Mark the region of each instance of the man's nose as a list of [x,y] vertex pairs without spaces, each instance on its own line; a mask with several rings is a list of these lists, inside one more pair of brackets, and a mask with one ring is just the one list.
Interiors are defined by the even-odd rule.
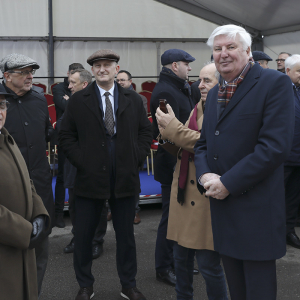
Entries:
[[226,47],[222,47],[221,53],[221,57],[227,57],[228,56],[228,52]]
[[203,82],[201,80],[198,86],[198,87],[200,91],[203,87],[204,88]]

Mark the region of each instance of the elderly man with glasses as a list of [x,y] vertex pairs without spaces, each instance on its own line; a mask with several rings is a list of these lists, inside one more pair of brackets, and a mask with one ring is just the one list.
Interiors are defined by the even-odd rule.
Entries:
[[[51,219],[53,220],[54,209],[52,187],[52,178],[48,161],[46,155],[46,142],[49,141],[53,133],[53,128],[49,121],[49,114],[46,99],[40,91],[32,87],[33,73],[41,67],[33,59],[21,54],[13,53],[3,58],[0,62],[0,68],[4,77],[3,85],[6,91],[11,94],[7,99],[10,103],[7,113],[6,128],[11,134],[19,148],[23,156],[27,166],[30,178],[34,183],[37,193],[42,199]],[[50,226],[46,238],[38,244],[35,250],[38,281],[38,290],[40,294],[42,282],[46,269],[48,258],[48,236],[51,226]]]

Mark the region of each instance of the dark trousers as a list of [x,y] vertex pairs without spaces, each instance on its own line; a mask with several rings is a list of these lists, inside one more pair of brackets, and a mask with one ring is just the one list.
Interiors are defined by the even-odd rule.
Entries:
[[295,226],[297,221],[298,211],[300,203],[300,166],[285,166],[284,169],[285,196],[286,206],[286,234],[291,233],[295,233]]
[[59,147],[57,147],[58,167],[58,171],[56,180],[55,191],[55,214],[63,213],[65,198],[64,176],[64,168],[65,156],[63,153],[62,149]]
[[227,256],[221,255],[229,289],[231,298],[231,300],[276,300],[277,289],[276,268],[276,260],[264,261],[259,261],[239,260]]
[[[95,234],[93,240],[93,245],[102,244],[104,243],[104,237],[106,233],[107,229],[107,208],[105,204],[102,210],[99,223],[96,229]],[[72,232],[74,236],[75,234],[75,221],[76,217],[75,212],[74,189],[69,188],[68,190],[69,194],[69,210],[72,226]]]
[[161,272],[165,271],[174,267],[173,250],[173,246],[174,242],[166,239],[167,231],[169,212],[171,185],[161,184],[162,196],[162,215],[160,223],[158,229],[156,242],[155,255],[155,267],[157,272]]
[[[131,288],[136,286],[135,278],[137,271],[136,248],[135,243],[133,223],[135,215],[135,196],[115,199],[113,196],[109,201],[112,215],[113,226],[115,231],[117,248],[116,258],[117,262],[117,269],[121,284],[123,288]],[[94,282],[94,277],[91,272],[92,262],[92,242],[96,228],[99,223],[100,216],[106,200],[102,199],[93,199],[75,196],[76,218],[75,223],[76,231],[75,233],[74,266],[76,277],[80,287],[85,287],[92,286]]]

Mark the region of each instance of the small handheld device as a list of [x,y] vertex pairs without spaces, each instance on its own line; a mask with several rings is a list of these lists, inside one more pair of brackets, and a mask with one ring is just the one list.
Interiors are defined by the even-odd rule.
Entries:
[[166,106],[167,102],[167,100],[165,99],[159,99],[159,104],[160,110],[166,114],[168,113]]

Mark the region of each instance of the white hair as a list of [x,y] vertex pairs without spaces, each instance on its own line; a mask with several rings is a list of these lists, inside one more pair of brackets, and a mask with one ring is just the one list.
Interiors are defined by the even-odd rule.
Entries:
[[[215,77],[219,82],[220,74],[216,68],[216,70],[214,74]],[[215,65],[215,63],[210,61],[208,61],[204,63],[204,67],[206,66],[213,65],[211,64]]]
[[242,44],[243,48],[243,50],[247,50],[250,46],[251,49],[252,40],[251,36],[245,29],[240,26],[239,26],[231,24],[228,25],[220,26],[215,29],[210,36],[207,42],[207,44],[212,50],[215,37],[220,35],[224,35],[228,37],[233,40],[235,40],[236,36],[238,35]]
[[285,61],[285,69],[286,71],[288,67],[290,70],[298,63],[300,63],[300,55],[296,54],[293,55],[288,57]]

